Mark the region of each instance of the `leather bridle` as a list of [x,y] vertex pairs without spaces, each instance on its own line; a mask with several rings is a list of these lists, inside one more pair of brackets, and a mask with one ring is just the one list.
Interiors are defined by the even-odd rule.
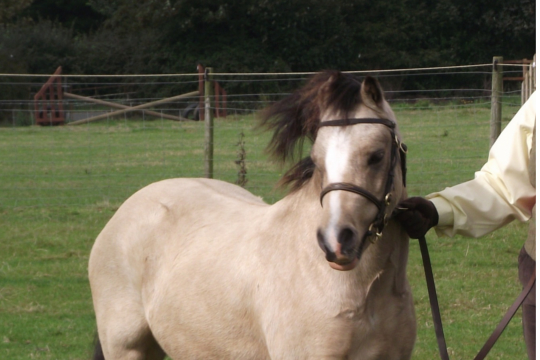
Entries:
[[358,124],[380,124],[386,126],[390,131],[392,140],[391,159],[386,182],[384,196],[381,200],[367,190],[354,184],[345,182],[331,183],[322,189],[320,196],[321,206],[324,196],[329,192],[338,190],[350,192],[363,196],[375,205],[378,209],[378,213],[363,238],[370,238],[374,235],[372,242],[376,242],[382,235],[383,230],[387,223],[391,215],[386,213],[387,208],[390,204],[392,200],[393,185],[396,165],[399,156],[401,163],[402,177],[403,185],[406,186],[406,158],[407,146],[400,141],[395,132],[396,123],[388,119],[374,118],[348,118],[321,122],[318,127],[335,126],[348,126]]

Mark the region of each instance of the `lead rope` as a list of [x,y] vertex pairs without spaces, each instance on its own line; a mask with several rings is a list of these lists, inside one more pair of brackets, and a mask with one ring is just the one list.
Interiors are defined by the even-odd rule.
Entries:
[[[449,360],[446,344],[438,302],[432,268],[425,236],[418,238],[421,251],[430,303],[433,321],[439,349],[440,356],[442,360]],[[504,316],[484,345],[473,360],[483,360],[487,355],[514,315],[534,286],[535,282],[535,269],[530,280]]]
[[432,315],[440,356],[442,360],[449,360],[449,357],[446,344],[440,312],[434,279],[432,269],[429,253],[425,236],[423,236],[418,239],[422,256],[426,281],[428,290]]
[[527,296],[531,291],[535,283],[535,268],[533,273],[526,287],[522,291],[518,297],[507,311],[503,318],[498,325],[486,342],[485,344],[474,359],[475,360],[483,360],[487,355],[514,315],[518,309],[522,304]]

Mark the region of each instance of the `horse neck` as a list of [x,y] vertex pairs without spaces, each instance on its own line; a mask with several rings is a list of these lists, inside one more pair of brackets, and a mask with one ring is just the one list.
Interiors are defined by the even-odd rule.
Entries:
[[287,247],[293,247],[292,253],[300,259],[304,259],[304,263],[310,268],[305,271],[318,272],[318,282],[324,278],[329,282],[335,283],[337,277],[344,287],[352,287],[356,291],[361,291],[370,287],[374,280],[381,276],[391,261],[390,256],[401,258],[394,250],[401,251],[401,249],[395,249],[393,242],[398,234],[392,225],[388,228],[385,235],[379,242],[369,245],[368,251],[364,254],[357,268],[351,271],[342,272],[331,269],[322,251],[317,244],[316,234],[321,213],[320,194],[321,189],[320,176],[316,174],[300,189],[288,195],[273,206],[278,216],[280,230],[288,233],[284,237]]
[[315,176],[299,189],[289,194],[272,206],[281,215],[284,227],[288,225],[294,227],[299,233],[303,233],[313,231],[313,236],[315,236],[321,207],[319,199],[320,187],[317,188],[316,174]]

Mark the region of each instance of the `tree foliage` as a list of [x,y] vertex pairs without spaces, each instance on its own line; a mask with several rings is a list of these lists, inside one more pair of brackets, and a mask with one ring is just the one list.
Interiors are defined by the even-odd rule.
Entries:
[[86,0],[32,0],[32,4],[18,14],[18,18],[27,18],[33,20],[34,23],[42,20],[56,22],[60,24],[64,27],[72,29],[75,35],[83,33],[87,33],[100,27],[106,16],[101,15],[88,5]]
[[[531,0],[509,1],[497,0],[381,0],[377,1],[357,0],[238,0],[234,1],[190,0],[0,0],[0,22],[4,24],[4,33],[0,35],[0,64],[6,63],[5,56],[17,54],[29,72],[48,73],[60,65],[67,69],[89,73],[104,73],[193,72],[197,63],[232,72],[313,71],[329,68],[352,70],[401,68],[490,62],[494,55],[501,55],[508,59],[530,58],[535,52],[535,3]],[[30,58],[39,53],[44,54],[40,60]]]
[[32,3],[33,0],[0,0],[0,27],[10,22],[13,18],[19,14]]

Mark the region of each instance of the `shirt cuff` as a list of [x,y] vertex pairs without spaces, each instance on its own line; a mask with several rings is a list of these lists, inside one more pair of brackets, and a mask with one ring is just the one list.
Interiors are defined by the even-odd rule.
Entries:
[[454,227],[454,213],[452,207],[448,201],[441,197],[435,197],[427,200],[432,202],[436,208],[439,216],[439,221],[436,227]]

